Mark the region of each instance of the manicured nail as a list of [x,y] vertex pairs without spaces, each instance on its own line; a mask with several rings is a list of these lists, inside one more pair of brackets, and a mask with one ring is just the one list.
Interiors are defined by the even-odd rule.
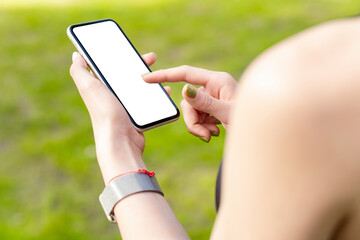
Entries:
[[78,53],[77,52],[73,52],[72,57],[72,61],[73,63],[76,59],[78,55]]
[[185,94],[190,98],[195,98],[197,94],[197,93],[196,90],[197,92],[196,88],[189,84],[186,84]]
[[219,136],[219,133],[218,132],[211,132],[211,136],[217,136],[215,137]]
[[147,73],[143,73],[141,76],[143,77],[149,74],[150,74],[150,72],[146,72]]
[[204,137],[203,137],[199,137],[201,140],[207,143],[210,141],[206,138]]
[[216,119],[215,125],[217,125],[221,124],[221,121],[217,120]]

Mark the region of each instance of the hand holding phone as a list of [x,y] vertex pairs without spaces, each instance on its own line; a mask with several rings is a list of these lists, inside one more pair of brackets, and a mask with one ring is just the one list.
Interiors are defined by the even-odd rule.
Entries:
[[[90,114],[95,138],[97,158],[105,181],[106,182],[116,175],[123,172],[133,171],[145,167],[141,157],[145,147],[145,141],[144,134],[136,130],[130,120],[127,113],[118,100],[108,88],[92,74],[88,70],[88,66],[85,60],[78,54],[74,55],[76,56],[70,69],[70,73]],[[150,53],[142,56],[145,63],[149,66],[155,62],[156,54]]]
[[174,121],[179,118],[180,112],[160,84],[151,84],[144,82],[141,75],[150,71],[150,70],[116,22],[110,19],[72,25],[68,28],[67,33],[69,37],[79,52],[85,60],[93,72],[108,88],[120,102],[128,114],[132,123],[138,131],[143,131]]

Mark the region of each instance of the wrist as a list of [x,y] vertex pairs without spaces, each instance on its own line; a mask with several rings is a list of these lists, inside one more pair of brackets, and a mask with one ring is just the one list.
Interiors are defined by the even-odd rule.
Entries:
[[114,147],[108,146],[106,147],[102,146],[96,147],[98,161],[103,177],[105,184],[106,184],[115,176],[128,172],[135,171],[139,169],[147,169],[143,161],[141,154],[134,150],[122,144],[121,147]]
[[108,184],[109,180],[118,175],[126,172],[135,171],[139,169],[147,169],[143,161],[142,156],[143,148],[139,147],[131,138],[125,135],[119,134],[114,134],[114,131],[104,129],[98,133],[94,131],[96,147],[96,152],[98,161],[103,177],[105,184]]

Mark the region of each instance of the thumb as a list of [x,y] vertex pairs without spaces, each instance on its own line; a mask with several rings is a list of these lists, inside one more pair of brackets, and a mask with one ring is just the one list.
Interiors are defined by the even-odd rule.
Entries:
[[226,112],[228,111],[229,107],[229,103],[219,100],[202,91],[200,91],[193,86],[189,84],[186,84],[183,89],[183,96],[186,101],[195,109],[199,111],[207,113],[212,115],[222,122],[227,122],[227,116]]
[[98,80],[89,72],[87,63],[86,62],[79,54],[75,52],[72,56],[73,62],[70,68],[70,74],[72,77],[79,91],[81,92],[85,90],[91,85],[98,85]]

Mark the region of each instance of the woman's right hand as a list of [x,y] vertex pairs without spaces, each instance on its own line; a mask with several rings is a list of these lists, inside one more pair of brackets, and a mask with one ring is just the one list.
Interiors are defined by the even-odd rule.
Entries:
[[[215,125],[221,122],[226,130],[229,123],[229,114],[234,94],[238,84],[234,78],[229,74],[224,72],[217,72],[189,66],[181,66],[179,67],[155,71],[142,77],[149,83],[178,82],[185,82],[189,83],[184,86],[182,93],[184,98],[181,103],[185,123],[189,132],[204,141],[209,142],[212,136],[218,136],[220,133],[220,129]],[[197,89],[190,84],[201,85],[201,87]]]

